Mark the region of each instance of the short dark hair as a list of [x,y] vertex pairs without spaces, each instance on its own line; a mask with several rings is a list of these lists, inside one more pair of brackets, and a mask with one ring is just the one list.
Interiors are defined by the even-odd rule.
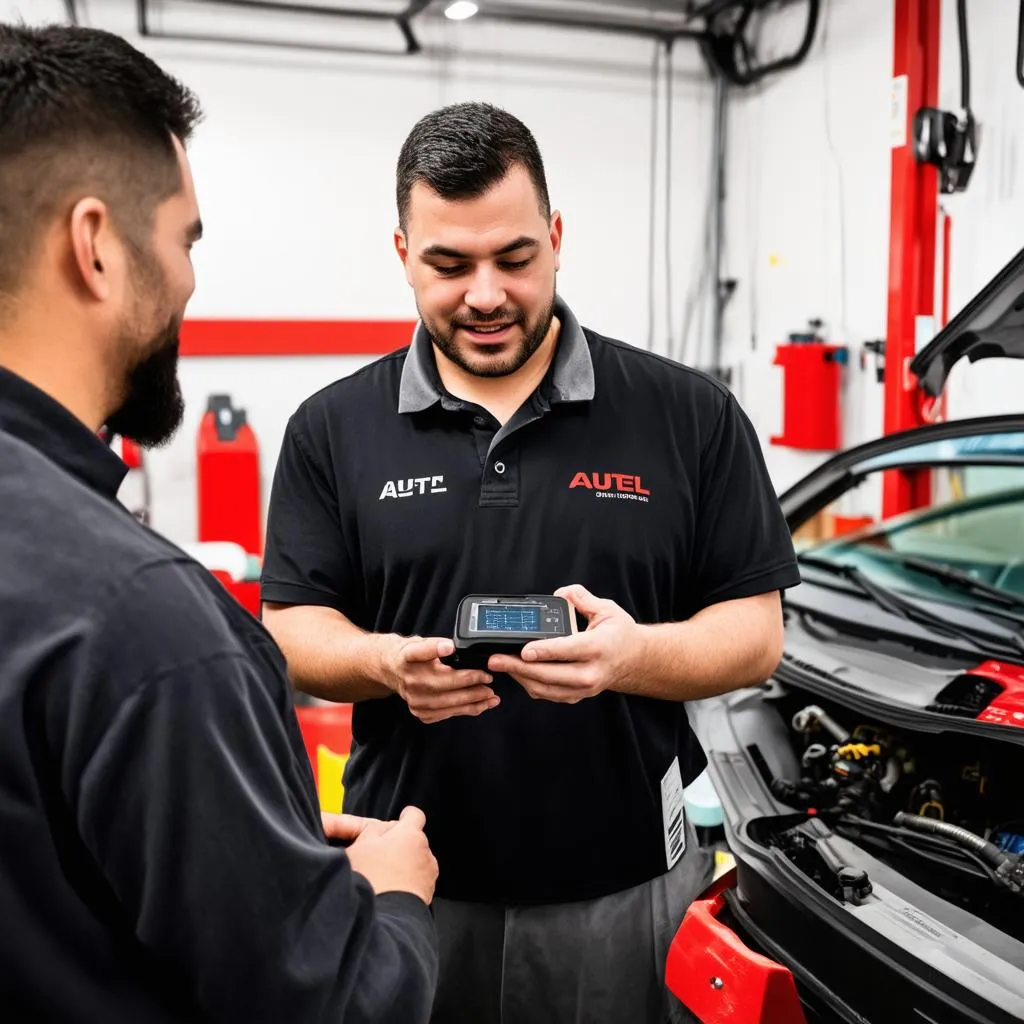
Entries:
[[466,102],[447,106],[426,115],[416,123],[402,147],[397,166],[397,201],[400,227],[406,231],[412,188],[421,181],[440,197],[452,200],[477,198],[503,179],[513,166],[520,165],[526,169],[536,190],[542,215],[550,218],[550,202],[543,163],[536,140],[525,124],[508,112],[486,103]]
[[172,139],[173,135],[185,146],[202,115],[195,96],[124,39],[111,33],[82,27],[54,25],[37,28],[0,23],[0,303],[13,297],[36,251],[46,224],[83,195],[95,195],[108,203],[117,228],[132,245],[145,246],[156,206],[182,187]]

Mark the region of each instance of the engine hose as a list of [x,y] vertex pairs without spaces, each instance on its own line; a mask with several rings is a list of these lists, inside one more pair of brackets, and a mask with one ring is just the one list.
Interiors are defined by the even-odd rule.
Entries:
[[900,811],[894,816],[895,826],[905,826],[918,831],[928,832],[948,838],[958,844],[974,851],[994,868],[999,868],[1009,859],[1008,855],[998,847],[979,836],[961,827],[929,817],[912,814]]
[[792,727],[799,732],[808,732],[814,722],[831,734],[841,745],[850,741],[850,734],[820,707],[816,705],[810,705],[798,711],[792,718]]
[[889,757],[887,764],[887,769],[885,775],[881,781],[880,786],[883,792],[888,793],[900,779],[902,773],[899,761],[894,757]]

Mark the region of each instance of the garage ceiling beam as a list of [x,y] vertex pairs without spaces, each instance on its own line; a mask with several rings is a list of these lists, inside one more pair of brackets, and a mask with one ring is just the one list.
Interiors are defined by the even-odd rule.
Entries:
[[705,32],[688,26],[689,17],[660,18],[656,16],[631,18],[607,11],[600,11],[599,5],[583,9],[550,6],[542,3],[526,3],[493,2],[486,0],[474,17],[478,20],[489,20],[636,36],[661,41],[667,44],[680,40],[700,41],[706,38]]
[[[154,9],[160,5],[152,0],[136,0],[137,25],[140,36],[152,39],[229,44],[238,44],[341,53],[354,53],[372,55],[405,56],[419,53],[422,47],[412,28],[412,19],[428,7],[432,0],[410,0],[405,8],[393,11],[370,7],[336,7],[307,3],[292,3],[285,0],[176,0],[176,3],[202,4],[207,7],[240,8],[270,13],[313,16],[336,20],[392,21],[399,30],[403,43],[403,49],[348,46],[307,41],[289,41],[204,33],[167,32],[153,27],[150,16]],[[69,6],[73,11],[75,0],[67,0]]]

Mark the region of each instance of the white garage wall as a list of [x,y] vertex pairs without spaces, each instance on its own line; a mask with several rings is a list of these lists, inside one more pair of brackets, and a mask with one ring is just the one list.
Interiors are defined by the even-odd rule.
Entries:
[[[701,263],[700,235],[707,198],[713,92],[692,47],[682,43],[674,54],[671,221],[664,222],[664,102],[659,113],[653,331],[649,341],[651,261],[650,202],[653,43],[615,36],[472,22],[456,25],[435,17],[418,22],[426,53],[410,58],[321,55],[302,51],[138,39],[129,0],[79,0],[84,23],[120,31],[198,91],[208,116],[191,151],[208,235],[195,254],[199,284],[189,312],[197,317],[412,318],[416,312],[392,249],[394,160],[405,134],[419,115],[443,103],[469,98],[495,101],[520,115],[536,132],[546,160],[553,198],[566,217],[565,259],[559,287],[587,324],[662,352],[679,346],[685,296]],[[885,336],[889,219],[889,108],[894,0],[827,0],[814,49],[803,66],[733,95],[729,122],[725,273],[740,282],[727,312],[724,358],[734,371],[734,388],[756,424],[776,486],[786,487],[824,457],[769,445],[781,425],[780,374],[772,365],[775,346],[813,317],[824,319],[828,337],[852,349],[844,390],[845,440],[852,443],[881,434],[883,396],[870,359],[860,368],[861,344]],[[968,193],[943,199],[953,218],[952,309],[957,310],[1024,242],[1024,161],[1018,160],[1024,93],[1015,80],[1015,4],[969,4],[973,106],[983,126],[980,161]],[[150,455],[156,525],[178,541],[192,540],[195,528],[195,433],[208,394],[226,390],[247,410],[262,447],[265,496],[285,421],[301,398],[365,360],[342,358],[185,360],[182,374],[190,410],[182,432],[167,449]],[[950,386],[950,415],[961,416],[1019,408],[1024,366],[991,364],[956,371]],[[954,0],[943,0],[941,105],[956,106],[960,97]],[[760,43],[766,58],[792,52],[802,35],[804,6],[775,14]],[[239,23],[218,9],[197,23],[195,5],[168,9],[163,27],[237,31]],[[64,18],[61,0],[0,0],[0,15],[35,22]],[[706,363],[709,322],[690,333],[686,360]],[[878,513],[876,491],[855,498],[846,511]],[[671,330],[665,283],[665,234],[671,260]],[[338,37],[295,21],[292,32]]]
[[[736,98],[731,116],[727,272],[741,281],[727,317],[727,358],[740,368],[738,391],[764,441],[781,427],[780,379],[771,364],[776,345],[814,316],[825,320],[829,339],[851,346],[844,393],[846,441],[853,444],[882,434],[883,389],[876,381],[871,357],[862,371],[858,357],[863,341],[884,337],[886,328],[890,198],[889,102],[893,55],[893,0],[826,0],[815,48],[802,66]],[[1024,92],[1015,79],[1017,4],[1006,2],[968,4],[972,106],[982,128],[979,162],[967,193],[941,198],[953,219],[950,303],[951,316],[1024,244],[1024,161],[1019,156],[1024,128]],[[949,386],[949,416],[962,417],[1022,409],[1024,364],[996,361],[955,370]],[[955,110],[961,101],[955,0],[943,0],[939,106]],[[799,3],[769,24],[762,44],[767,55],[793,52],[804,26],[805,6]],[[785,487],[822,460],[823,455],[770,447],[768,458],[777,486]],[[856,497],[844,511],[878,515],[880,492],[874,489]]]
[[[1015,71],[1019,4],[1005,0],[996,3],[968,4],[969,47],[971,56],[971,105],[980,124],[979,160],[967,192],[944,201],[953,216],[951,314],[963,305],[1010,259],[1024,247],[1024,89],[1018,84]],[[994,360],[971,367],[962,366],[954,370],[949,387],[950,414],[958,416],[1019,412],[1024,408],[1024,362]],[[943,0],[941,101],[945,105],[959,104],[959,62],[955,2]]]
[[[428,55],[380,58],[138,39],[133,4],[125,0],[80,0],[83,23],[121,32],[196,90],[208,114],[191,151],[207,235],[194,255],[199,283],[189,313],[199,318],[414,318],[415,307],[392,247],[394,166],[401,143],[418,116],[447,102],[478,98],[506,106],[533,128],[545,158],[553,201],[565,217],[565,251],[559,287],[585,324],[646,346],[649,325],[652,42],[614,36],[473,22],[457,25],[438,19],[419,23]],[[150,454],[155,526],[179,542],[195,539],[195,431],[208,394],[224,390],[246,409],[261,444],[265,499],[286,418],[304,396],[365,362],[357,358],[289,359],[186,359],[181,373],[190,412],[181,432],[167,449]],[[711,126],[710,85],[693,47],[683,43],[674,54],[671,224],[673,277],[681,292],[689,278],[705,193]],[[665,349],[663,180],[658,178],[655,348]],[[64,6],[56,0],[0,0],[0,18],[18,13],[29,22],[63,19]],[[220,11],[212,31],[231,26]],[[173,28],[186,24],[176,12]]]
[[[740,369],[738,393],[764,439],[782,430],[781,371],[771,366],[777,345],[785,342],[790,332],[806,329],[811,318],[821,318],[828,341],[851,345],[885,334],[889,211],[888,101],[891,70],[892,0],[827,0],[812,51],[802,66],[734,96],[730,126],[727,273],[740,279],[727,319],[726,354]],[[882,387],[874,383],[873,362],[863,371],[854,357],[846,374],[844,430],[846,441],[859,440],[881,430]],[[770,23],[763,44],[764,60],[792,53],[800,43],[806,19],[806,5],[798,4]],[[825,456],[771,446],[768,455],[777,486],[786,488]]]

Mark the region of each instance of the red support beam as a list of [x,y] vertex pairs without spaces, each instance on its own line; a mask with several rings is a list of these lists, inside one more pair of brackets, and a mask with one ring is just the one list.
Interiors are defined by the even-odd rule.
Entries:
[[386,354],[410,344],[416,324],[415,320],[378,320],[368,321],[346,320],[321,321],[307,320],[222,320],[188,319],[182,325],[180,333],[180,353],[188,357],[241,356],[376,355]]
[[[918,162],[914,153],[913,123],[915,113],[923,107],[937,107],[941,0],[894,0],[895,16],[893,75],[893,144],[891,160],[891,218],[884,404],[884,431],[886,435],[921,425],[922,417],[916,378],[908,370],[916,350],[919,331],[926,342],[934,331],[938,187],[938,168]],[[928,505],[931,499],[931,481],[926,472],[909,473],[890,471],[884,477],[882,515],[886,517]]]

